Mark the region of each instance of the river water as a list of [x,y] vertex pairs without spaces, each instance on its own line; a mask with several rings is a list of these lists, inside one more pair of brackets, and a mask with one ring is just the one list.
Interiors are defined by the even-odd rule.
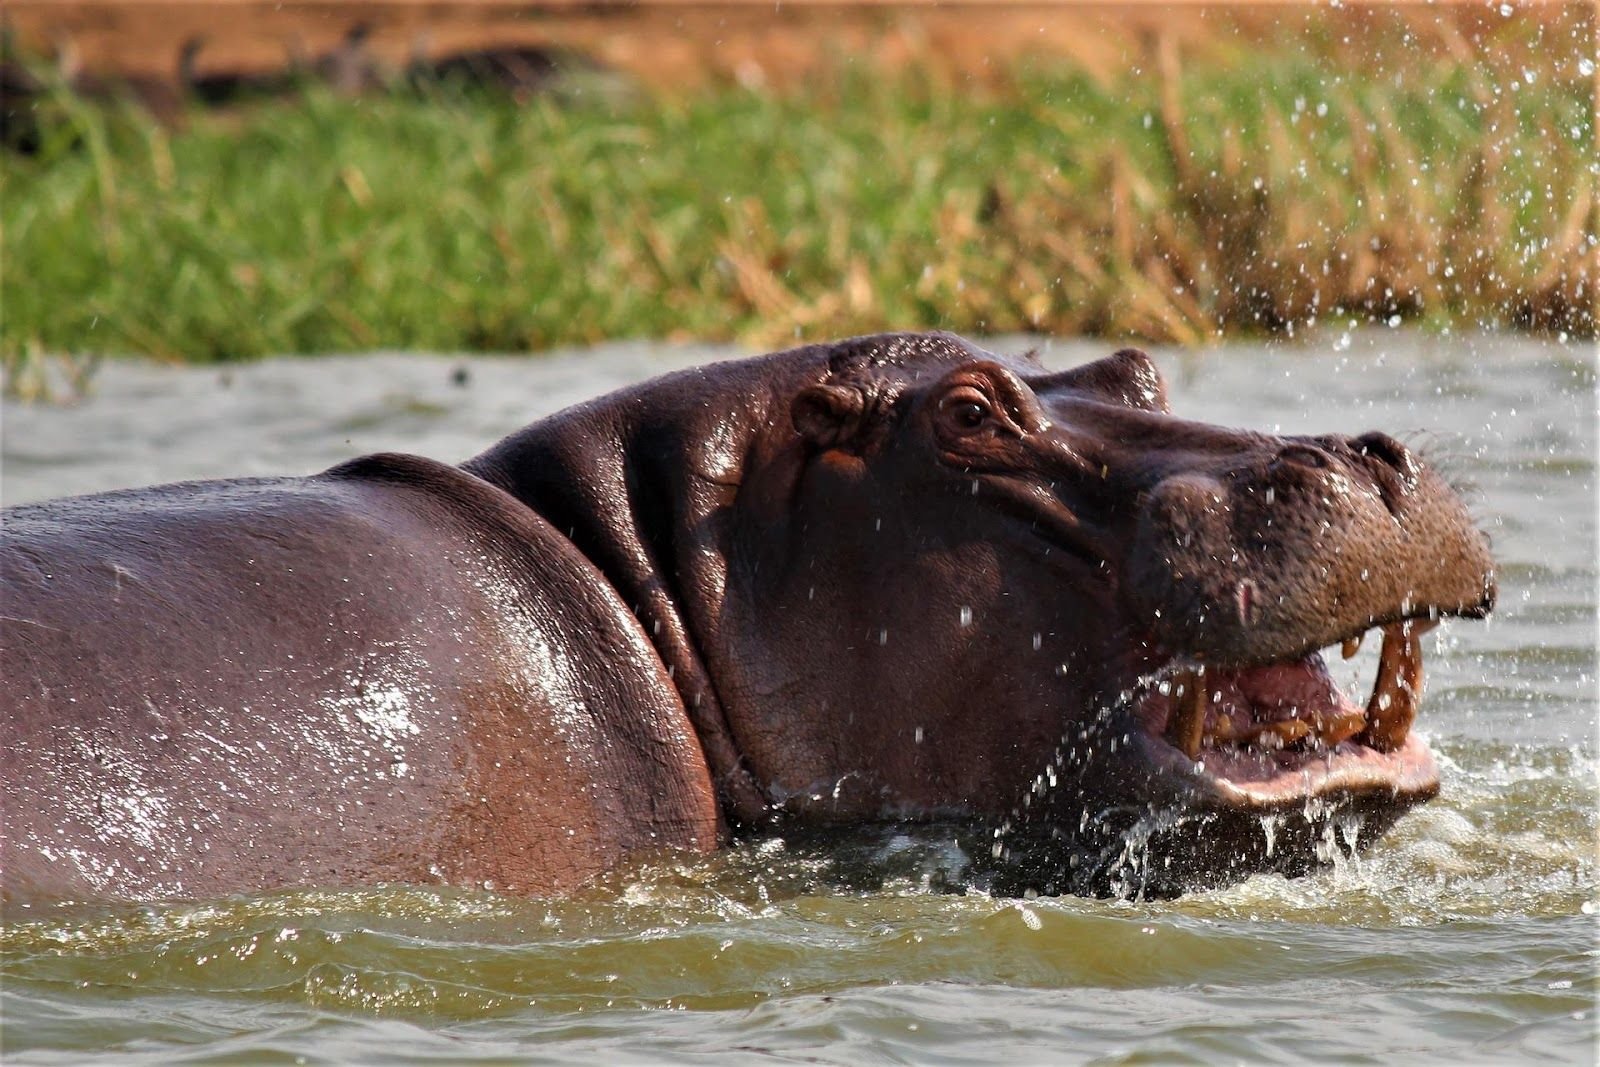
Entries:
[[[688,863],[665,860],[618,872],[574,899],[546,902],[434,889],[288,892],[185,904],[9,908],[0,939],[0,1052],[8,1064],[672,1062],[971,1063],[1297,1062],[1406,1063],[1594,1062],[1596,1054],[1596,371],[1593,347],[1495,336],[1438,337],[1382,332],[1325,337],[1313,344],[1156,353],[1171,381],[1174,409],[1187,417],[1286,432],[1389,430],[1427,453],[1471,493],[1502,568],[1500,609],[1489,623],[1447,623],[1427,647],[1429,690],[1418,725],[1443,758],[1444,792],[1358,859],[1306,880],[1267,877],[1172,902],[1012,899],[938,890],[959,877],[962,857],[939,833],[886,830],[828,846],[768,840]],[[274,361],[222,371],[119,363],[105,367],[81,404],[3,410],[5,503],[167,479],[313,471],[365,450],[402,449],[458,460],[540,414],[642,377],[734,352],[628,344],[529,360],[400,356]],[[1110,350],[1078,344],[1047,346],[1047,361],[1066,365]],[[1365,692],[1375,656],[1370,648],[1344,669]]]

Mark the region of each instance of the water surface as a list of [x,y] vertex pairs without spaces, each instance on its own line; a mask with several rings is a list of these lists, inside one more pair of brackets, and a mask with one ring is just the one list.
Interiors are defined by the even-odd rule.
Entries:
[[[961,855],[937,833],[887,830],[828,847],[768,839],[698,861],[661,860],[618,872],[574,899],[549,903],[455,890],[298,891],[184,904],[10,908],[0,938],[0,1051],[7,1063],[512,1062],[635,1063],[774,1060],[853,1064],[909,1062],[1594,1062],[1596,1033],[1596,374],[1593,347],[1501,337],[1432,338],[1386,331],[1296,348],[1238,346],[1199,355],[1159,352],[1180,415],[1281,432],[1388,430],[1426,453],[1468,491],[1501,564],[1501,607],[1489,623],[1447,623],[1427,645],[1428,693],[1419,724],[1442,757],[1444,793],[1356,860],[1308,880],[1267,877],[1173,902],[1006,899],[940,890],[961,880]],[[396,448],[457,461],[543,413],[649,375],[736,352],[630,344],[533,360],[400,356],[274,361],[222,371],[118,363],[104,368],[87,400],[66,408],[4,408],[5,503],[164,480],[314,471],[361,452]],[[1048,345],[1046,361],[1064,365],[1106,353],[1108,345]],[[1375,658],[1371,648],[1344,670],[1364,690]]]

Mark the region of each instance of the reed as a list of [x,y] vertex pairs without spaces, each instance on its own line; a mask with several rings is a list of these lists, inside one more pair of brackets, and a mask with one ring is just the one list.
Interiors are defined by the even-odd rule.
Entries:
[[890,328],[943,328],[972,333],[1031,331],[1198,344],[1215,338],[1371,320],[1596,334],[1597,224],[1593,79],[1558,64],[1531,82],[1486,60],[1438,63],[1396,75],[1340,74],[1302,55],[1227,66],[1191,64],[1164,46],[1147,74],[1106,84],[1067,68],[1018,69],[995,85],[967,91],[914,71],[886,79],[842,72],[823,89],[776,95],[725,87],[681,99],[538,100],[526,106],[469,98],[382,96],[351,100],[316,94],[224,114],[194,112],[174,131],[129,110],[56,98],[38,155],[6,158],[1,189],[0,348],[12,387],[47,353],[138,354],[191,362],[366,349],[529,351],[619,337],[734,339],[758,345]]

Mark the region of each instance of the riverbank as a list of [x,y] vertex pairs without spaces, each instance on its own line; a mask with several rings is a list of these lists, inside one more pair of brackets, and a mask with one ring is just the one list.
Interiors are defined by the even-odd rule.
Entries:
[[1331,69],[1328,56],[1301,48],[1230,63],[1192,63],[1168,40],[1122,76],[1095,76],[1067,62],[1029,62],[979,85],[910,69],[883,77],[840,55],[832,76],[784,93],[724,84],[675,95],[575,86],[525,103],[441,93],[341,97],[325,91],[214,113],[192,111],[173,129],[132,111],[55,99],[58,122],[38,156],[8,159],[0,206],[5,246],[0,347],[10,372],[43,353],[136,353],[196,362],[382,348],[523,352],[617,337],[732,339],[756,345],[888,328],[935,327],[982,334],[1020,331],[1193,343],[1351,319],[1595,334],[1596,228],[1593,62],[1554,49],[1537,69],[1505,70],[1489,55],[1373,71]]

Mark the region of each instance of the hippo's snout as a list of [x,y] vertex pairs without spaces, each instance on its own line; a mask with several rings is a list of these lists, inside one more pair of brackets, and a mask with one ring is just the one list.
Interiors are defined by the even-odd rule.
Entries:
[[1172,653],[1227,666],[1250,666],[1297,657],[1387,623],[1446,615],[1483,616],[1494,606],[1494,567],[1483,535],[1476,529],[1463,502],[1434,471],[1393,438],[1370,433],[1358,438],[1286,439],[1226,467],[1167,476],[1149,490],[1138,515],[1126,589],[1136,616],[1146,620],[1155,644]]
[[[1419,458],[1386,434],[1298,439],[1258,443],[1248,455],[1212,469],[1167,476],[1149,490],[1139,511],[1126,591],[1135,619],[1144,621],[1149,655],[1177,668],[1163,692],[1140,708],[1150,730],[1191,760],[1218,743],[1272,750],[1309,743],[1315,750],[1334,750],[1349,740],[1380,754],[1405,752],[1423,683],[1420,635],[1443,615],[1484,616],[1493,607],[1496,583],[1488,547],[1459,497]],[[1338,644],[1348,659],[1371,629],[1381,629],[1383,642],[1377,679],[1364,708],[1345,698],[1330,682],[1318,649]],[[1419,749],[1407,762],[1420,795],[1437,786]],[[1271,801],[1275,790],[1257,782],[1253,802]]]

